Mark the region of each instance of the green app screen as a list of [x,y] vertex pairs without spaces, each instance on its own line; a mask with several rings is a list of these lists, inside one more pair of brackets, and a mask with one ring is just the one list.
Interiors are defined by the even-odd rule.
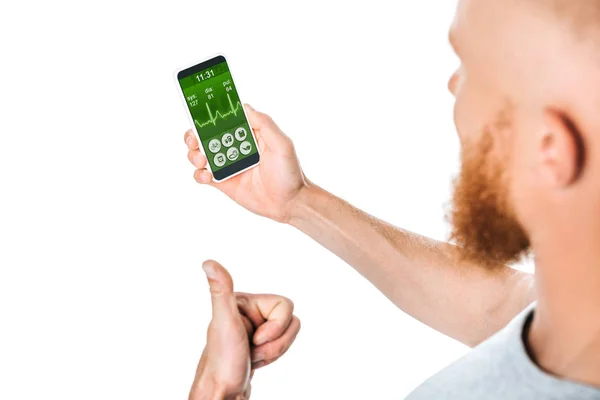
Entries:
[[223,62],[214,66],[180,79],[179,82],[206,155],[210,164],[212,171],[217,171],[257,152],[256,146],[247,121],[227,64]]

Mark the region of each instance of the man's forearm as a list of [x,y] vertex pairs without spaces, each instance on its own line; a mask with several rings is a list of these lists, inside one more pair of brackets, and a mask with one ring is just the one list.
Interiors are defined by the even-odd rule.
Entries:
[[453,245],[433,240],[395,227],[369,215],[311,183],[299,196],[289,223],[308,235],[340,257],[371,282],[401,309],[431,327],[469,345],[477,344],[502,327],[529,302],[533,300],[532,276],[505,266],[487,268],[460,261]]

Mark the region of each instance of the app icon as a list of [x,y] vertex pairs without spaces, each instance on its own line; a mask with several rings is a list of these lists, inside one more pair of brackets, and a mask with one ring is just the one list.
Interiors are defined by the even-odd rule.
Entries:
[[230,147],[234,142],[234,138],[232,134],[230,133],[225,133],[222,138],[222,142],[225,147]]
[[209,143],[208,148],[209,146],[209,150],[213,153],[217,153],[221,148],[221,142],[217,139],[212,139]]
[[252,144],[248,141],[244,141],[240,146],[240,152],[244,155],[248,155],[252,150]]
[[241,142],[242,141],[243,141],[246,139],[247,133],[246,129],[242,127],[240,127],[236,129],[235,134],[236,139]]
[[228,149],[227,154],[227,158],[231,161],[232,161],[236,160],[239,156],[239,152],[237,148],[233,147],[232,147]]
[[223,153],[219,153],[215,155],[214,160],[214,164],[218,167],[219,167],[223,166],[226,162],[226,158],[224,154]]

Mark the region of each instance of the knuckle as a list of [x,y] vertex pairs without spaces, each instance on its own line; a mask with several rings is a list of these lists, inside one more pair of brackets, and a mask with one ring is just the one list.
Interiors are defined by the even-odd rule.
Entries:
[[213,335],[217,333],[216,331],[216,327],[215,327],[213,322],[212,319],[207,328],[207,337],[213,336]]
[[289,308],[290,312],[293,312],[294,308],[294,304],[292,300],[286,297],[282,296],[281,295],[281,299],[284,305],[288,308]]
[[241,308],[248,306],[248,300],[246,296],[237,294],[239,295],[236,295],[236,302],[238,306],[239,307],[243,307]]
[[287,348],[287,344],[284,342],[285,343],[278,344],[275,350],[276,354],[276,356],[280,356],[284,354],[286,352]]
[[259,115],[258,115],[261,121],[262,122],[266,125],[269,125],[274,123],[273,119],[267,114],[263,113],[259,113]]
[[291,153],[295,153],[295,147],[293,142],[292,139],[287,136],[284,136],[284,142],[286,150],[290,152]]

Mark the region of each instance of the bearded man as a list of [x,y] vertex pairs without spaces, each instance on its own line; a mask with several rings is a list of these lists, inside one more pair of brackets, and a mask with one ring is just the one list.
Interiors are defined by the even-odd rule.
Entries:
[[[456,183],[450,218],[453,244],[438,242],[389,225],[351,206],[308,180],[301,171],[292,142],[268,116],[245,106],[263,153],[260,166],[225,182],[215,185],[192,132],[185,135],[197,182],[214,186],[250,211],[297,228],[345,260],[405,312],[433,328],[473,347],[472,351],[430,379],[408,396],[414,399],[600,399],[600,0],[460,0],[449,38],[462,63],[448,84],[456,99],[455,122],[461,143],[461,171]],[[283,297],[234,293],[231,278],[225,269],[212,260],[204,263],[212,294],[213,316],[190,399],[249,398],[252,371],[276,360],[290,347],[301,325],[293,314],[292,303]],[[535,276],[506,266],[531,252],[536,264]]]

